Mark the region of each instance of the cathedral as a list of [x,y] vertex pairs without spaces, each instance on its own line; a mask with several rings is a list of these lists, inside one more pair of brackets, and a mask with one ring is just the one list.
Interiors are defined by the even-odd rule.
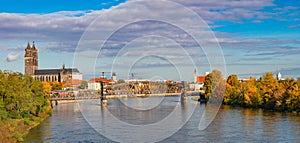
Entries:
[[29,41],[25,50],[24,63],[24,69],[25,75],[31,75],[35,80],[49,82],[59,82],[67,84],[75,80],[82,80],[82,75],[77,68],[65,68],[65,66],[63,63],[62,68],[58,69],[38,69],[38,51],[33,41],[32,46],[32,48]]

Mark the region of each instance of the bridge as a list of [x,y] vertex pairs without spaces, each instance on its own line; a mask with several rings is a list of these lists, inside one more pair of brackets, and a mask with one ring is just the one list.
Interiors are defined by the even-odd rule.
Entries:
[[[56,92],[50,96],[50,106],[52,107],[57,106],[59,101],[64,101],[81,100],[85,100],[98,99],[102,101],[103,100],[115,98],[137,97],[161,96],[179,96],[184,97],[181,99],[186,99],[187,96],[199,96],[200,93],[197,91],[186,91],[184,87],[181,91],[182,92],[174,92],[168,93],[167,90],[156,90],[150,91],[153,93],[138,92],[134,92],[130,89],[120,89],[123,87],[129,87],[128,84],[124,83],[122,84],[118,84],[113,86],[114,92],[112,93],[105,93],[101,92],[101,94],[89,91],[80,91],[78,94],[78,91],[61,91],[62,95],[57,92]],[[184,85],[185,87],[185,83],[181,83]],[[103,87],[102,90],[100,91],[103,91]]]
[[[59,101],[68,101],[91,100],[99,99],[100,102],[101,96],[102,95],[92,95],[88,96],[75,96],[57,97],[51,97],[50,100],[50,105],[52,109],[55,106],[57,106]],[[141,97],[158,96],[179,96],[182,94],[180,93],[156,93],[154,94],[121,94],[109,95],[105,95],[106,97],[106,99],[126,98],[129,97]],[[187,93],[186,91],[186,96],[199,96],[199,92],[193,91],[188,91]]]
[[70,101],[74,100],[72,101],[79,100],[87,100],[96,99],[100,99],[101,96],[99,95],[95,96],[75,96],[59,97],[51,97],[50,100],[50,105],[52,109],[54,106],[57,106],[59,101]]

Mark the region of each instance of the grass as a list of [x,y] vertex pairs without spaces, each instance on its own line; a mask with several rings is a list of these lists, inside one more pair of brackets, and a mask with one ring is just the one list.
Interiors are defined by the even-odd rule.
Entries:
[[11,143],[18,142],[22,142],[24,137],[28,134],[29,130],[37,126],[38,125],[45,119],[50,115],[45,113],[38,116],[39,117],[34,116],[29,118],[15,119],[8,118],[4,120],[0,120],[0,141],[5,143],[7,142]]

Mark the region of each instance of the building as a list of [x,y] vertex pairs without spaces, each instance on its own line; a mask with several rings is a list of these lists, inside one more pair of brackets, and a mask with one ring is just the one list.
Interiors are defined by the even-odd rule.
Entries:
[[78,80],[82,80],[82,75],[77,68],[65,68],[65,66],[63,63],[62,68],[58,69],[39,69],[38,66],[38,51],[36,47],[34,41],[32,47],[31,47],[29,41],[25,50],[24,63],[24,74],[32,76],[35,80],[49,82],[59,82],[63,83],[68,86],[73,84],[69,81]]
[[190,84],[190,89],[196,91],[201,91],[204,85],[205,77],[206,75],[208,74],[210,74],[206,72],[205,74],[207,74],[204,76],[198,76],[197,73],[196,68],[194,71],[194,82]]
[[100,90],[101,88],[101,81],[103,84],[105,88],[106,85],[110,85],[114,83],[115,82],[111,79],[106,79],[105,77],[101,77],[99,78],[93,78],[88,81],[88,89],[91,90]]
[[31,48],[29,41],[25,50],[24,62],[25,66],[24,68],[25,72],[25,75],[34,75],[36,69],[37,71],[38,69],[38,52],[35,46],[34,42],[33,41],[33,45]]
[[96,82],[95,80],[90,80],[88,83],[88,89],[91,90],[100,90],[101,89],[101,85],[100,82]]
[[283,80],[282,76],[280,72],[278,72],[277,76],[277,80]]

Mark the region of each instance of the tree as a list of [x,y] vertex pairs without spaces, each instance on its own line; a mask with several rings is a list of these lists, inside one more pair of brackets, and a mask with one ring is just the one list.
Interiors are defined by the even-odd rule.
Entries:
[[[296,82],[299,89],[300,87],[300,78],[297,78],[297,81]],[[300,89],[299,90],[300,92]]]
[[261,95],[263,100],[262,101],[263,106],[268,109],[273,109],[275,105],[276,101],[274,94],[278,88],[278,80],[274,77],[273,73],[269,72],[268,72],[262,76],[260,81],[261,85],[262,95]]
[[31,76],[24,75],[20,73],[11,72],[5,71],[4,72],[0,71],[0,87],[1,85],[0,93],[1,97],[0,107],[1,119],[8,117],[9,118],[18,118],[18,119],[26,117],[34,116],[38,116],[41,112],[45,112],[48,104],[48,101],[44,94],[44,89],[42,83],[34,80]]
[[123,83],[125,83],[125,80],[121,79],[120,78],[117,82],[118,84]]
[[52,89],[52,87],[50,83],[48,82],[42,82],[44,89],[46,95],[50,95],[50,93]]
[[57,90],[62,90],[62,86],[63,87],[61,83],[59,82],[52,82],[51,85],[52,88],[51,89],[52,91]]
[[88,82],[86,81],[82,81],[80,85],[80,89],[86,89],[88,86]]
[[206,75],[203,88],[204,88],[205,94],[205,98],[208,99],[209,99],[210,95],[211,97],[212,87],[212,74],[210,73],[207,75]]
[[286,79],[283,83],[283,85],[285,89],[285,91],[283,95],[280,99],[281,103],[281,109],[282,107],[285,111],[287,109],[291,111],[300,111],[300,99],[298,86],[297,82],[293,79]]
[[256,108],[261,106],[262,102],[262,97],[260,95],[259,89],[257,87],[257,83],[255,78],[250,78],[250,80],[244,83],[243,83],[242,87],[243,85],[243,101],[244,105],[250,107],[254,107]]
[[237,75],[231,75],[227,78],[226,83],[226,89],[224,97],[224,102],[225,104],[234,105],[240,105],[242,100],[241,91],[241,84],[238,79]]
[[208,74],[205,79],[204,83],[205,97],[207,99],[211,99],[210,101],[214,102],[218,102],[223,100],[223,98],[225,91],[226,86],[225,84],[225,80],[223,78],[222,73],[218,70],[213,70],[212,73]]

